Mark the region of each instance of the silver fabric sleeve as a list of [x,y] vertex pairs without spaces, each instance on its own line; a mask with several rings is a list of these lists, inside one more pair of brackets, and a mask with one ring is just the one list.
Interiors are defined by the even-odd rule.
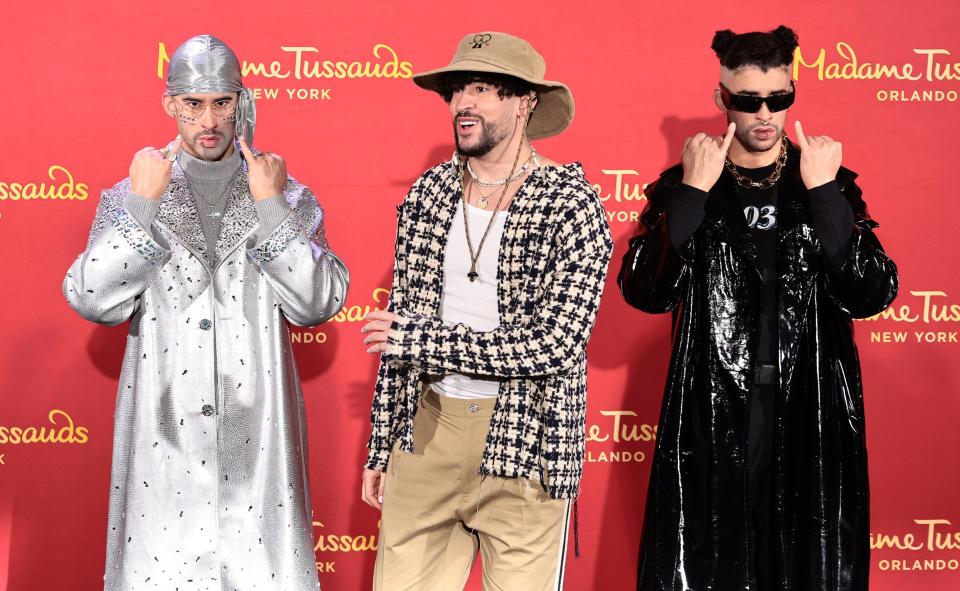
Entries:
[[268,236],[259,242],[248,247],[247,255],[260,268],[275,294],[285,317],[293,324],[299,326],[315,326],[334,316],[344,304],[349,284],[349,273],[343,262],[330,250],[325,236],[324,213],[312,192],[305,187],[301,187],[295,197],[295,205],[289,216]]
[[170,251],[155,240],[152,236],[122,204],[126,190],[115,188],[103,191],[86,249],[73,263],[67,273],[62,286],[63,292],[70,306],[85,319],[110,326],[118,324],[130,318],[137,306],[137,298],[152,280],[155,274],[171,256]]

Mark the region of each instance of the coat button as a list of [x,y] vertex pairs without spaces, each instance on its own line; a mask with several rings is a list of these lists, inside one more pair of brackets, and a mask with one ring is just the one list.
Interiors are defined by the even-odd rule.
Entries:
[[201,411],[204,416],[212,416],[214,413],[214,409],[212,405],[207,404],[202,406],[202,411]]
[[475,413],[479,411],[479,406],[476,404],[470,404],[468,408],[470,412]]
[[203,330],[209,330],[212,326],[212,322],[208,319],[202,319],[199,323],[199,327]]

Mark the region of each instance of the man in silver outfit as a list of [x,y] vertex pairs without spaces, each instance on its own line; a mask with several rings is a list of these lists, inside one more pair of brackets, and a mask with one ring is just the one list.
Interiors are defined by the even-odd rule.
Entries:
[[325,241],[323,212],[311,190],[287,175],[281,157],[252,149],[255,114],[251,93],[242,86],[240,65],[234,53],[219,39],[203,34],[184,43],[171,58],[162,108],[177,124],[179,136],[164,149],[144,148],[133,157],[129,177],[103,192],[85,251],[72,264],[62,285],[66,299],[84,319],[110,326],[130,320],[116,407],[105,582],[106,591],[135,589],[300,590],[319,588],[314,555],[303,398],[289,339],[289,325],[315,326],[332,317],[343,305],[349,281],[348,271]]

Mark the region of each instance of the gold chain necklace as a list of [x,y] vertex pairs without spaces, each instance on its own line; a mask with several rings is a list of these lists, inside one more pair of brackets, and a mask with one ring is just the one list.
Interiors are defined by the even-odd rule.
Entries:
[[[469,222],[467,209],[469,199],[468,194],[466,161],[460,167],[461,187],[462,191],[464,226],[471,264],[470,270],[467,275],[471,282],[475,281],[479,275],[477,271],[477,262],[486,239],[496,219],[496,212],[500,210],[501,205],[509,187],[509,182],[503,185],[496,205],[475,253],[473,247],[469,229]],[[525,136],[520,143],[508,178],[512,177],[516,169],[524,143]]]
[[759,181],[755,181],[747,177],[738,171],[736,167],[728,157],[725,158],[725,166],[740,186],[747,188],[755,188],[766,189],[772,187],[779,179],[787,159],[787,137],[784,135],[781,142],[781,149],[776,161],[776,166],[772,173],[767,177]]

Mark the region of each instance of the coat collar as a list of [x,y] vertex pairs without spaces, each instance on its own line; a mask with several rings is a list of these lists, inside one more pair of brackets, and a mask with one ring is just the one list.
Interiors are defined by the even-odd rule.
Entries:
[[246,239],[257,226],[258,221],[255,206],[249,193],[247,178],[247,166],[244,160],[239,172],[231,183],[216,245],[215,259],[209,255],[199,216],[188,180],[181,167],[175,163],[172,172],[171,180],[166,191],[162,197],[157,221],[180,240],[194,255],[209,266],[213,267]]
[[161,201],[157,217],[157,221],[178,239],[202,261],[207,262],[206,244],[198,214],[187,179],[181,167],[175,162],[172,169],[171,179]]
[[258,220],[255,205],[249,192],[247,170],[247,165],[244,161],[228,192],[228,196],[216,245],[216,262],[224,260],[230,252],[246,240],[249,235],[258,225]]

